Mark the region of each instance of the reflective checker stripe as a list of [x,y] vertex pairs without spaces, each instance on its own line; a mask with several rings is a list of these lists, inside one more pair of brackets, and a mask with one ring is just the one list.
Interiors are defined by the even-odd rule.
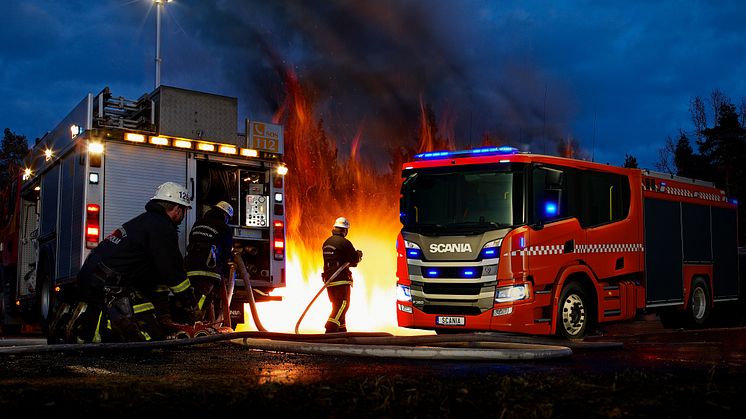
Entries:
[[[636,252],[643,252],[644,246],[640,243],[625,243],[621,244],[593,244],[577,245],[571,253],[576,254],[605,253]],[[564,245],[545,245],[543,246],[530,246],[525,249],[511,252],[511,256],[526,256],[549,255],[564,254]]]

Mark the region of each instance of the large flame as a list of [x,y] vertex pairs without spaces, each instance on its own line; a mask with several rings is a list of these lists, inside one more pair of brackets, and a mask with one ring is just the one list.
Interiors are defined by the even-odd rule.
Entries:
[[[350,142],[349,158],[340,160],[335,141],[327,137],[322,121],[316,121],[312,111],[312,94],[304,92],[293,72],[284,76],[288,91],[287,99],[275,118],[275,123],[282,123],[285,128],[285,155],[289,172],[285,178],[287,223],[287,243],[286,288],[275,290],[274,295],[282,295],[282,302],[262,302],[257,305],[261,323],[270,331],[293,332],[300,316],[324,284],[321,278],[322,262],[321,245],[330,234],[334,220],[340,216],[347,217],[352,225],[347,239],[365,254],[358,267],[352,269],[354,282],[349,310],[347,314],[347,327],[349,331],[386,331],[401,335],[429,333],[424,331],[398,328],[396,318],[395,276],[396,262],[395,240],[401,226],[398,219],[400,166],[412,151],[404,148],[392,150],[390,171],[383,174],[359,159],[360,130]],[[309,333],[323,332],[325,323],[331,311],[331,305],[324,291],[311,307],[300,325],[299,331]],[[239,330],[254,330],[255,326],[247,309],[247,324],[239,325]],[[428,135],[426,147],[432,147],[439,142]]]

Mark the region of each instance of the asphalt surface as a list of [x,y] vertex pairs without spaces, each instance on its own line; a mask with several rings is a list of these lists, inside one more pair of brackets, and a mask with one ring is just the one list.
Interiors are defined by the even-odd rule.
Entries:
[[[267,417],[500,417],[504,418],[547,417],[742,417],[746,409],[746,328],[730,328],[690,331],[662,329],[657,321],[651,319],[606,327],[599,335],[588,338],[585,342],[617,342],[623,345],[604,349],[574,346],[572,356],[548,360],[488,362],[457,362],[445,360],[406,360],[297,354],[254,350],[230,342],[157,349],[83,351],[0,355],[0,411],[5,416],[16,410],[25,414],[121,417],[164,415],[171,417],[218,417],[222,414]],[[29,338],[18,340],[0,339],[0,346],[40,343]],[[564,341],[552,340],[553,345],[562,345]]]

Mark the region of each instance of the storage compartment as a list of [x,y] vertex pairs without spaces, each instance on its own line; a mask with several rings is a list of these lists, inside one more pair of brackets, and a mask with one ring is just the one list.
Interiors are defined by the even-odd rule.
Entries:
[[[199,219],[211,206],[220,201],[226,201],[234,207],[234,215],[228,223],[233,227],[234,248],[240,249],[245,265],[252,281],[271,281],[271,266],[270,231],[271,217],[269,211],[269,190],[267,170],[260,168],[242,167],[203,160],[199,160],[197,164],[198,189],[196,195],[196,215]],[[237,286],[246,286],[237,274]]]

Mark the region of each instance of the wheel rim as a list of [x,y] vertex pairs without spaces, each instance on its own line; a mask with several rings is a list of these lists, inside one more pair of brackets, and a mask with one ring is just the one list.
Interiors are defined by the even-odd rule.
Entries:
[[702,287],[698,286],[693,290],[692,301],[692,314],[694,319],[699,320],[703,319],[706,312],[707,306],[707,298],[704,291]]
[[582,298],[576,294],[571,294],[565,298],[562,307],[562,319],[564,328],[569,335],[577,335],[583,328],[586,322],[586,314],[584,304]]

